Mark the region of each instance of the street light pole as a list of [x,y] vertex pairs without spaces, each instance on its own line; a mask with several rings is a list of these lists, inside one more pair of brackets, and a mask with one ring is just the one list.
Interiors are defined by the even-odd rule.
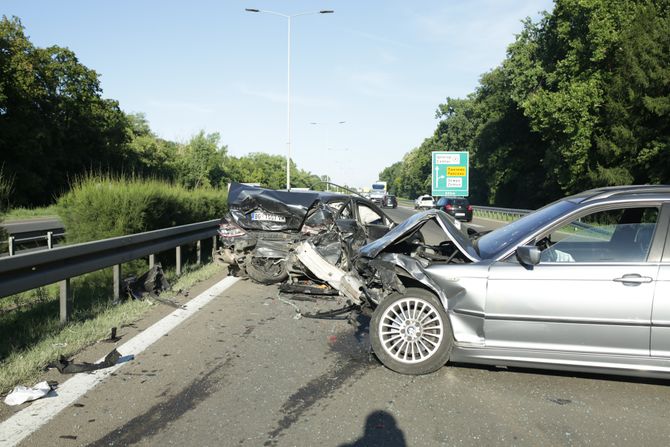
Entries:
[[334,13],[334,10],[322,10],[289,15],[273,11],[249,8],[244,11],[258,13],[264,13],[279,16],[287,19],[288,28],[287,37],[287,147],[286,170],[286,187],[287,191],[290,191],[290,171],[291,149],[291,72],[291,19],[299,16],[315,14],[329,14]]

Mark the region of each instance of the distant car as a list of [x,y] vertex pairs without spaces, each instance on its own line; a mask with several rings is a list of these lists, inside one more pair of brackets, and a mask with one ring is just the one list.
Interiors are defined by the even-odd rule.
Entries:
[[467,198],[459,197],[443,197],[438,200],[436,207],[457,219],[462,221],[471,222],[473,215],[473,209]]
[[423,195],[416,198],[414,208],[417,209],[431,209],[435,207],[435,203],[433,197],[429,195]]
[[386,198],[385,202],[383,203],[383,207],[397,208],[397,200],[396,196],[392,195],[387,195]]

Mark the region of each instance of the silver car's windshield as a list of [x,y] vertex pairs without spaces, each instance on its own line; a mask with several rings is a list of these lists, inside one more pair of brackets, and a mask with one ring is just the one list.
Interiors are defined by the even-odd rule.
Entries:
[[475,245],[479,254],[482,259],[491,259],[496,257],[509,247],[520,243],[523,238],[541,228],[550,222],[567,213],[575,209],[578,205],[568,200],[561,200],[548,205],[533,212],[507,225],[485,235],[475,241]]

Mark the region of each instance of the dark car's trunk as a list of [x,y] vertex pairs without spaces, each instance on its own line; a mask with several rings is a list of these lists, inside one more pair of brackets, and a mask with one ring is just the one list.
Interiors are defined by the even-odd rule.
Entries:
[[319,192],[292,192],[271,190],[237,183],[231,183],[228,195],[229,212],[235,223],[242,228],[249,230],[282,231],[296,231],[300,229],[308,211],[319,198]]

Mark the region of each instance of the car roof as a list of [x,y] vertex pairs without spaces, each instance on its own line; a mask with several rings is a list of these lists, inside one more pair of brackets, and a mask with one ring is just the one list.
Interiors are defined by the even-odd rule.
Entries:
[[652,195],[670,195],[670,185],[626,185],[622,186],[614,186],[591,189],[575,195],[565,198],[578,203],[587,203],[603,199],[616,198],[637,198]]

